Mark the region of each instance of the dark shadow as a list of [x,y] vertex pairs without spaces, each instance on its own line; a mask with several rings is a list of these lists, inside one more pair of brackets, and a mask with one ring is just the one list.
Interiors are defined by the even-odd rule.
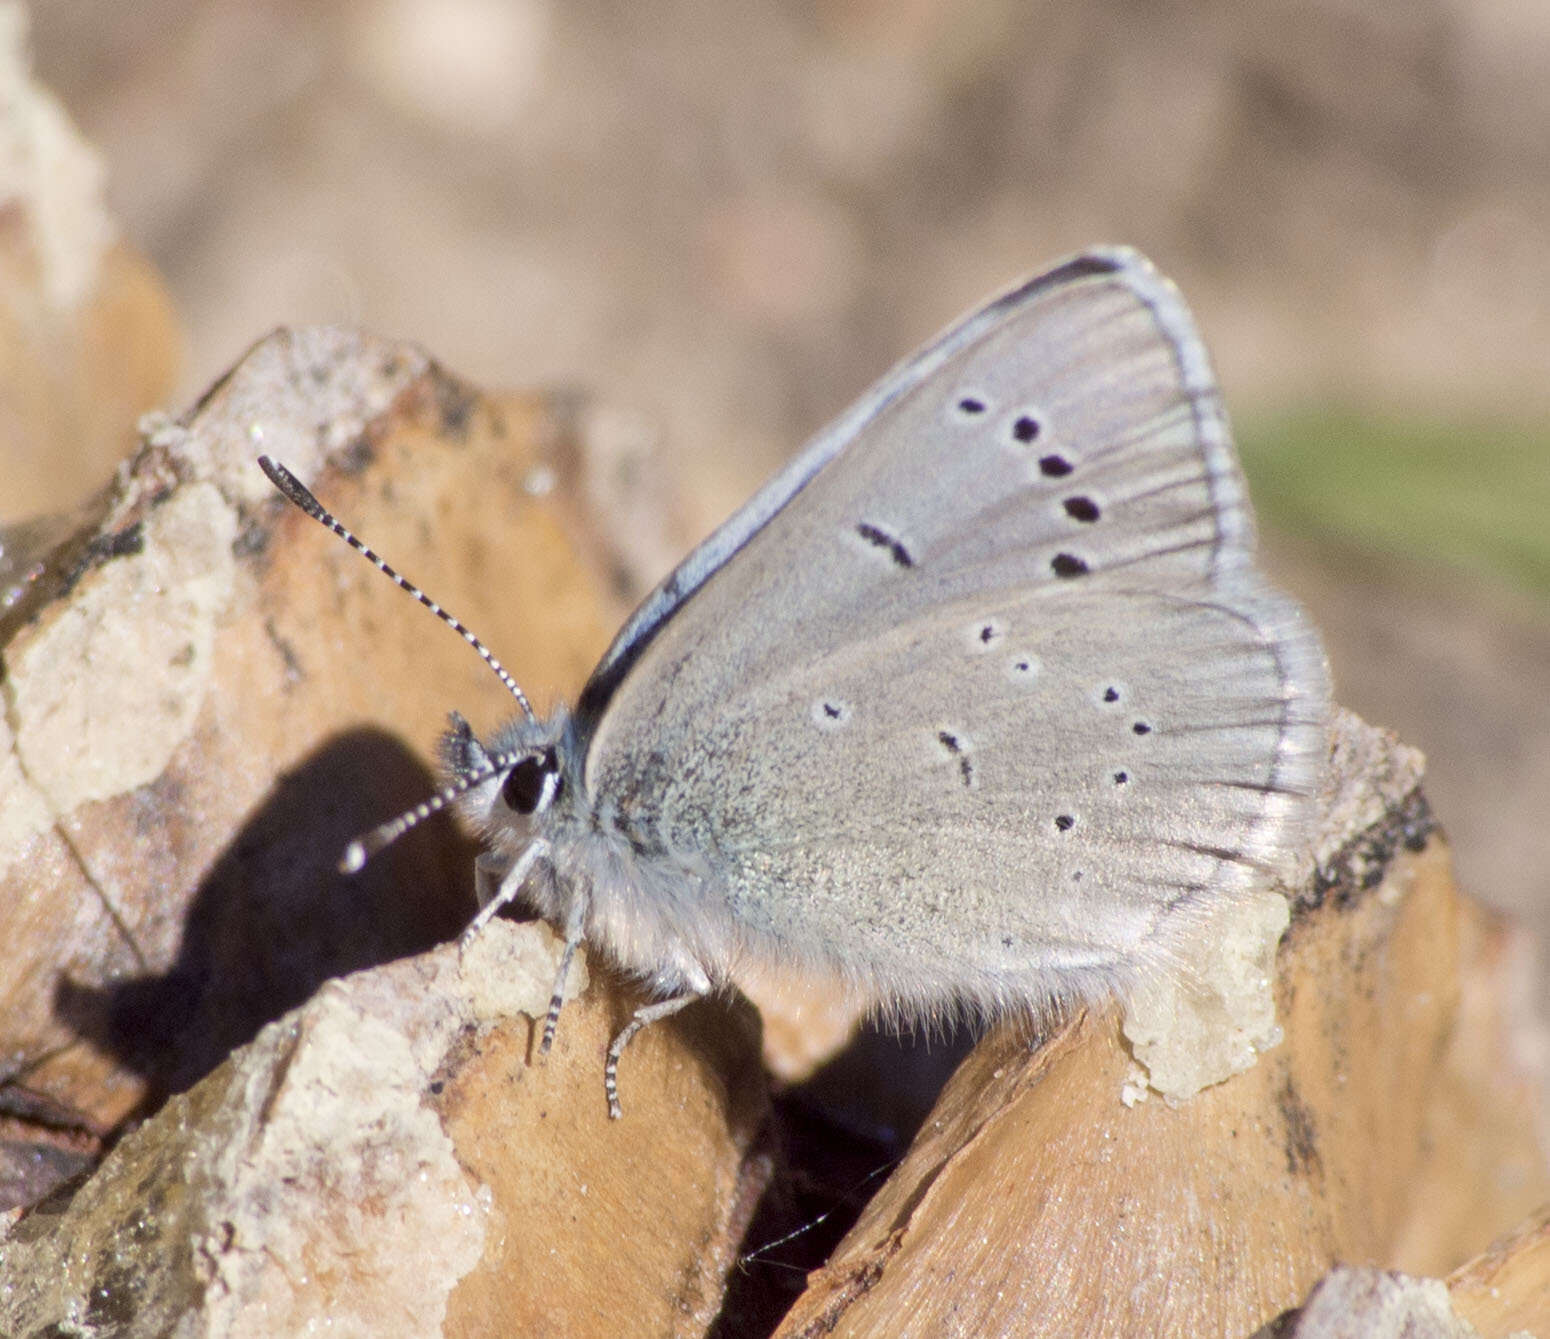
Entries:
[[895,1150],[901,1157],[935,1103],[942,1088],[980,1038],[980,1028],[966,1023],[928,1035],[924,1030],[901,1033],[883,1024],[868,1022],[847,1047],[802,1084],[785,1093],[785,1103],[798,1103],[834,1127],[853,1130],[879,1148]]
[[711,1332],[713,1339],[751,1339],[771,1333],[805,1287],[808,1272],[821,1266],[901,1160],[944,1085],[978,1039],[979,1029],[962,1025],[947,1036],[900,1033],[879,1024],[867,1024],[848,1047],[805,1082],[775,1097],[776,1177],[760,1203],[743,1241],[743,1255],[730,1276],[722,1309]]
[[427,949],[456,935],[474,912],[473,863],[477,849],[444,812],[422,824],[375,857],[360,874],[345,876],[336,867],[348,840],[424,799],[439,782],[397,739],[381,731],[363,730],[338,737],[277,783],[272,794],[213,867],[190,907],[178,959],[168,972],[95,987],[62,980],[55,992],[55,1008],[64,1022],[150,1082],[143,1112],[191,1085],[267,1023],[311,996],[327,979]]

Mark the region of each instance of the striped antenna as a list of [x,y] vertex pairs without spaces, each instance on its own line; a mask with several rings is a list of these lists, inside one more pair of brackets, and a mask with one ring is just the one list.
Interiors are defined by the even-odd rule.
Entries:
[[350,842],[339,862],[340,873],[356,874],[374,856],[401,836],[469,791],[497,776],[526,755],[516,753],[503,753],[490,756],[488,763],[478,770],[460,778],[429,798]]
[[[313,494],[283,465],[264,455],[259,455],[258,464],[272,483],[290,502],[331,531],[368,560],[381,572],[459,634],[478,654],[501,681],[530,722],[536,719],[527,698],[515,680],[493,654],[467,626],[401,575],[322,506]],[[441,807],[459,792],[443,797],[428,813]],[[421,814],[405,826],[412,826],[426,815]]]

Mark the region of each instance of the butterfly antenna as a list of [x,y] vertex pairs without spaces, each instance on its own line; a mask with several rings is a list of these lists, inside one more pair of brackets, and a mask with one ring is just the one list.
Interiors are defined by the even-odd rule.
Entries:
[[[257,463],[275,487],[295,506],[331,531],[368,560],[381,572],[459,634],[481,657],[515,699],[523,713],[530,722],[536,719],[526,696],[513,677],[471,629],[398,572],[333,516],[301,482],[285,466],[262,454]],[[459,791],[443,799],[435,808],[439,808]]]
[[822,1212],[791,1231],[748,1252],[739,1256],[736,1263],[741,1268],[754,1263],[770,1264],[780,1268],[795,1269],[799,1267],[762,1259],[764,1254],[777,1248],[818,1227],[837,1213],[849,1206],[843,1201],[850,1201],[856,1192],[899,1165],[899,1159],[893,1159],[868,1173],[842,1196],[842,1202]]
[[498,775],[524,755],[513,753],[492,754],[484,766],[451,783],[429,798],[350,842],[339,862],[340,873],[356,874],[374,856],[401,836],[450,804],[469,791]]

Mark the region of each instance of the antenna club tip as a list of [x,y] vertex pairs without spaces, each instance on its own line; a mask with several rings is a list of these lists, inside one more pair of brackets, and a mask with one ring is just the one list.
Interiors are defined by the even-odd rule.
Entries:
[[357,839],[351,841],[346,848],[338,864],[339,871],[344,874],[354,874],[360,871],[367,862],[368,853],[364,844],[361,840]]

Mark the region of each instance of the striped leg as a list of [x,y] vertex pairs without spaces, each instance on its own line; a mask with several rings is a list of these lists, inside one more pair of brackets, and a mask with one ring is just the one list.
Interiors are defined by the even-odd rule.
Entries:
[[694,1001],[703,997],[703,992],[692,992],[655,1002],[640,1007],[615,1037],[608,1050],[604,1073],[605,1090],[611,1119],[622,1118],[622,1108],[619,1101],[617,1087],[617,1071],[620,1058],[627,1044],[643,1027],[672,1015]]

